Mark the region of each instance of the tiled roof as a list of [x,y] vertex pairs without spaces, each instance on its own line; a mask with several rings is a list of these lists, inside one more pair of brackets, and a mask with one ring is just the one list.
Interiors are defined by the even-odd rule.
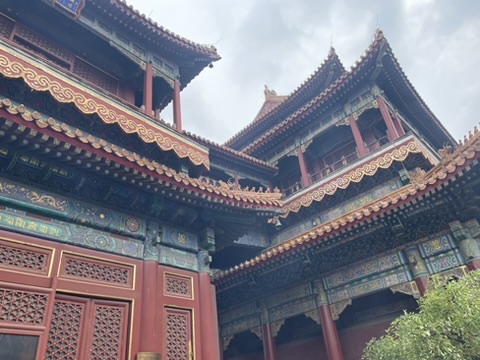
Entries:
[[317,187],[312,186],[312,188],[299,196],[286,201],[282,209],[284,213],[281,217],[287,217],[292,212],[296,213],[302,208],[310,206],[314,201],[319,202],[326,196],[330,196],[335,194],[338,189],[345,189],[352,183],[359,183],[366,176],[373,176],[381,169],[387,169],[396,161],[403,161],[412,153],[424,153],[425,157],[429,156],[424,150],[423,146],[415,139],[410,140],[402,143],[386,152],[384,152],[367,162],[362,162],[358,165],[346,173],[335,177]]
[[8,78],[22,78],[31,89],[38,91],[47,91],[60,103],[73,103],[83,114],[96,114],[106,124],[116,124],[127,134],[136,134],[144,143],[154,143],[163,151],[173,151],[179,158],[188,158],[194,165],[203,165],[208,169],[210,165],[209,161],[208,150],[173,130],[163,124],[156,124],[146,116],[138,112],[132,112],[129,108],[106,97],[102,97],[97,94],[93,94],[65,78],[59,73],[52,73],[48,70],[32,64],[18,56],[13,61],[7,49],[0,48],[0,74]]
[[385,48],[395,65],[397,73],[401,75],[402,81],[412,100],[418,102],[420,107],[417,111],[427,114],[428,120],[432,122],[436,126],[430,126],[426,125],[426,129],[431,132],[432,128],[441,130],[442,145],[445,141],[454,144],[455,141],[426,105],[406,76],[395,58],[386,38],[381,30],[377,30],[373,41],[357,62],[353,65],[349,71],[344,74],[321,93],[295,112],[257,138],[241,151],[253,155],[256,150],[262,147],[262,145],[284,132],[290,131],[290,129],[316,110],[321,106],[329,101],[336,95],[348,88],[348,84],[352,83],[371,62],[379,51]]
[[308,243],[319,243],[325,238],[333,235],[352,226],[363,222],[372,217],[395,208],[401,205],[409,203],[425,194],[441,187],[456,176],[462,176],[462,170],[480,158],[480,132],[476,127],[474,132],[469,134],[468,138],[452,153],[451,148],[442,149],[442,160],[428,172],[416,178],[409,184],[382,198],[340,217],[316,227],[307,232],[264,251],[259,255],[227,270],[219,272],[213,278],[218,281],[240,272],[259,267],[271,259],[281,256],[285,256],[293,251],[297,250]]
[[[225,144],[227,146],[237,148],[243,148],[243,146],[237,146],[237,143],[239,143],[244,139],[252,138],[252,133],[256,131],[261,125],[274,120],[274,125],[287,115],[281,113],[282,111],[300,107],[307,99],[313,97],[306,95],[312,87],[313,88],[315,81],[318,81],[329,69],[329,65],[334,64],[340,68],[339,71],[344,72],[345,70],[334,49],[331,48],[328,56],[320,66],[315,71],[312,75],[308,78],[289,95],[277,106],[272,106],[266,111],[259,113],[253,121],[243,129],[228,140]],[[336,81],[333,77],[330,81]]]
[[10,99],[0,98],[0,109],[23,120],[23,125],[33,125],[40,131],[44,129],[64,136],[65,141],[74,139],[80,143],[88,145],[92,151],[99,150],[102,156],[114,155],[120,162],[130,167],[135,168],[146,174],[162,180],[165,185],[175,189],[180,189],[207,201],[220,201],[228,206],[278,211],[282,205],[281,194],[278,189],[271,190],[255,189],[235,189],[233,185],[221,181],[215,182],[205,178],[193,178],[183,173],[178,172],[164,165],[102,139],[56,119],[43,115],[24,106],[14,104]]
[[263,161],[244,153],[235,150],[223,145],[221,145],[192,133],[185,131],[183,133],[195,141],[209,148],[210,151],[215,150],[221,153],[225,154],[226,157],[230,159],[234,159],[254,165],[255,167],[259,167],[264,169],[273,174],[277,172],[278,168],[275,166]]
[[204,45],[196,43],[181,36],[159,25],[154,21],[135,9],[124,0],[88,0],[88,2],[101,4],[106,7],[116,8],[122,13],[134,20],[146,30],[164,39],[181,47],[209,57],[212,61],[219,60],[220,56],[218,55],[217,50],[213,45]]

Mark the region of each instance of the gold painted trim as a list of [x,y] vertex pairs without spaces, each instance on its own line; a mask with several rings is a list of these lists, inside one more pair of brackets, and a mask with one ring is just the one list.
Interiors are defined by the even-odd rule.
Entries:
[[[0,46],[0,73],[8,78],[22,78],[31,89],[39,91],[48,91],[59,103],[73,103],[83,114],[97,114],[104,123],[109,124],[117,123],[126,134],[136,133],[145,143],[156,143],[159,148],[164,151],[172,150],[181,158],[188,158],[194,165],[202,165],[209,169],[210,163],[208,149],[203,149],[196,143],[188,143],[174,132],[146,122],[138,117],[140,116],[126,109],[120,109],[117,104],[112,103],[102,96],[84,88],[80,89],[77,84],[66,79],[59,74],[53,72],[45,66],[34,65],[27,57],[15,50],[7,50],[4,46]],[[7,54],[14,56],[29,66],[10,60]],[[59,81],[54,80],[49,77],[57,78]]]
[[[128,291],[135,291],[136,287],[136,278],[137,268],[136,264],[129,263],[127,262],[123,263],[119,261],[112,260],[96,256],[87,255],[66,250],[62,250],[60,254],[60,258],[59,265],[57,271],[57,278],[66,281],[85,284],[101,286],[102,287],[111,287],[117,289],[122,289]],[[110,285],[106,283],[98,281],[85,281],[72,279],[69,277],[66,278],[61,276],[60,271],[62,269],[62,265],[65,260],[65,254],[68,254],[89,259],[98,260],[103,262],[125,266],[130,266],[133,268],[132,275],[132,285],[127,287],[126,286]]]
[[403,161],[412,153],[424,153],[423,149],[414,138],[406,144],[401,146],[379,156],[370,162],[339,177],[335,178],[323,185],[310,191],[298,199],[286,203],[283,209],[285,212],[281,216],[285,218],[290,212],[297,213],[301,208],[310,206],[314,201],[319,202],[327,195],[334,195],[338,189],[346,189],[352,182],[357,183],[361,181],[366,176],[372,176],[376,174],[379,169],[387,169],[396,161]]
[[47,273],[46,275],[42,275],[36,274],[32,272],[12,271],[2,268],[2,270],[15,273],[27,274],[30,275],[45,278],[49,278],[52,276],[53,266],[54,261],[56,252],[57,249],[51,247],[40,245],[35,244],[7,237],[1,236],[0,239],[5,241],[24,245],[28,246],[35,247],[46,250],[51,250],[51,255],[48,267]]
[[[182,299],[185,300],[195,300],[195,293],[194,280],[193,276],[189,276],[176,274],[171,272],[166,271],[162,274],[164,274],[163,279],[163,287],[162,285],[163,291],[163,295],[165,296]],[[174,277],[176,277],[190,280],[191,290],[191,297],[181,296],[169,294],[166,293],[165,285],[166,287],[166,279],[167,275],[171,275]]]

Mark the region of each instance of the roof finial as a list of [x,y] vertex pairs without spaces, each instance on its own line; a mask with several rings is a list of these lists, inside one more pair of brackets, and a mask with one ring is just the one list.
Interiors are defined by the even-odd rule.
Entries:
[[264,86],[264,90],[265,98],[267,101],[270,97],[274,96],[277,96],[277,94],[275,90],[271,89],[269,89],[268,84],[265,84]]

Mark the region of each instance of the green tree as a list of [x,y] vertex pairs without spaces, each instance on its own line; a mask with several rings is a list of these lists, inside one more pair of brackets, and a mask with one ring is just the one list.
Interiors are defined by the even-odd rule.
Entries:
[[475,271],[456,281],[447,281],[438,276],[432,278],[432,287],[423,298],[419,300],[419,313],[407,313],[394,320],[384,336],[379,339],[373,339],[368,343],[361,360],[480,360],[480,271]]

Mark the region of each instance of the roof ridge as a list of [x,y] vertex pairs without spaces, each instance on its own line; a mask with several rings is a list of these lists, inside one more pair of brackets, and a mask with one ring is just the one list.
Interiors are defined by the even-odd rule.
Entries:
[[277,167],[266,162],[262,160],[256,158],[250,155],[221,144],[219,144],[211,140],[205,138],[201,136],[185,130],[184,129],[183,133],[193,139],[193,140],[200,141],[210,146],[212,146],[233,154],[237,156],[271,169],[277,169]]
[[221,58],[217,51],[216,47],[214,45],[210,45],[197,43],[171,31],[160,25],[154,20],[148,17],[137,9],[132,6],[125,0],[103,0],[107,3],[112,4],[125,11],[130,11],[134,15],[138,17],[138,21],[145,22],[145,26],[147,27],[151,26],[153,30],[158,33],[162,33],[166,36],[170,37],[174,40],[181,42],[196,50],[212,56],[213,61],[219,60]]
[[353,76],[354,71],[363,63],[374,50],[376,50],[381,41],[385,41],[388,46],[388,42],[383,33],[380,29],[377,29],[374,35],[374,39],[373,40],[355,63],[351,65],[348,71],[344,71],[342,75],[332,83],[318,95],[305,104],[295,112],[263,134],[243,149],[242,152],[248,153],[254,146],[283,126],[314,104],[322,98],[327,95],[342,82],[350,76]]
[[225,142],[224,145],[229,146],[236,140],[242,137],[242,135],[250,129],[254,127],[261,122],[271,114],[279,109],[282,104],[286,104],[289,100],[295,98],[301,91],[304,88],[318,75],[325,69],[326,65],[330,62],[337,61],[340,65],[343,74],[345,72],[345,68],[336,53],[335,49],[331,45],[328,55],[309,77],[305,80],[292,91],[282,103],[266,112],[264,115],[256,119],[248,124],[242,129]]

